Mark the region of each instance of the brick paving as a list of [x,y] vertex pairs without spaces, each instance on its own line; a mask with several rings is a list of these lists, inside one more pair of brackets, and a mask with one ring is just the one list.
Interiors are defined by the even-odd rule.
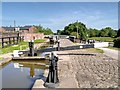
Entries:
[[[118,86],[118,60],[116,60],[105,55],[100,53],[93,53],[86,51],[88,50],[82,49],[78,49],[80,50],[71,50],[55,52],[58,54],[59,58],[58,65],[58,69],[59,81],[60,81],[58,89],[59,88],[117,88]],[[62,40],[65,41],[66,43],[66,40]],[[71,44],[66,44],[69,45]]]

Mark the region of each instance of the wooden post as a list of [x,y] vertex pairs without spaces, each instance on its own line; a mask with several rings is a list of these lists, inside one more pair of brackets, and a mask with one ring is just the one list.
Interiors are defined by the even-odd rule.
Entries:
[[21,43],[21,37],[20,35],[19,40]]
[[11,44],[11,40],[9,36],[9,47]]
[[2,48],[4,48],[4,38],[2,38]]
[[17,35],[16,39],[17,37],[17,45],[19,41],[19,37]]
[[13,36],[13,44],[15,44],[15,38]]
[[19,42],[19,33],[17,33],[17,45]]

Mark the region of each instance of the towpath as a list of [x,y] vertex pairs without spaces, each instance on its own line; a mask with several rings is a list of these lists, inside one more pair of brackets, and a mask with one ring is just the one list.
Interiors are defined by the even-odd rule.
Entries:
[[120,56],[119,58],[120,51],[116,50],[114,50],[107,48],[98,48],[101,49],[104,51],[104,54],[115,59],[119,60]]
[[[106,54],[97,53],[93,53],[86,50],[88,49],[79,49],[77,50],[72,50],[60,51],[56,51],[59,57],[58,65],[58,69],[59,81],[60,81],[58,89],[59,88],[117,88],[118,86],[118,60],[115,59],[105,55]],[[64,47],[65,46],[67,45],[69,46],[73,45],[73,43],[66,39],[62,39],[63,40],[60,40],[62,46],[62,42]]]

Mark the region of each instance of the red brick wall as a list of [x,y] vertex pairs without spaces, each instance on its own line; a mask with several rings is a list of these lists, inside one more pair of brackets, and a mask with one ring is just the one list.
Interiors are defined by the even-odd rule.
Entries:
[[5,32],[5,29],[4,28],[0,28],[0,33]]
[[23,33],[24,39],[24,41],[30,41],[38,39],[44,39],[44,34],[42,33],[29,33],[27,34],[26,32],[24,35]]
[[27,30],[20,30],[24,33],[35,33],[35,31],[37,28],[33,26],[31,27]]
[[34,33],[37,28],[33,26],[30,28],[29,27],[29,32],[32,33]]

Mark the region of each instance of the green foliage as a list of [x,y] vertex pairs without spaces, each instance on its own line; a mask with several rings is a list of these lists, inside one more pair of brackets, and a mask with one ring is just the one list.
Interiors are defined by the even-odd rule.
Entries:
[[77,34],[79,39],[81,37],[76,33],[78,32],[73,32],[69,34],[72,36],[78,37],[77,36]]
[[120,37],[120,28],[117,33],[117,37]]
[[119,50],[120,52],[120,48],[110,46],[107,48],[115,50]]
[[117,32],[111,28],[109,27],[105,27],[107,28],[104,28],[100,31],[99,36],[104,37],[115,37],[117,34]]
[[98,37],[100,32],[99,30],[90,28],[89,30],[88,28],[88,33],[89,37]]
[[113,42],[114,38],[108,37],[92,37],[87,39],[90,39],[98,41],[111,42]]
[[120,37],[119,37],[115,39],[114,42],[114,47],[120,48]]
[[120,36],[120,30],[118,31],[114,30],[110,27],[107,27],[100,30],[90,28],[88,29],[87,30],[86,25],[80,22],[74,22],[76,23],[72,23],[67,26],[64,27],[64,30],[60,30],[60,34],[63,35],[72,35],[76,36],[77,30],[78,29],[79,36],[78,34],[79,38],[86,39],[89,37],[113,37],[111,38],[118,36]]
[[46,35],[52,35],[53,33],[51,29],[47,28],[43,28],[43,27],[39,25],[40,26],[36,26],[37,30],[36,29],[36,33],[44,33]]
[[34,41],[35,45],[37,43],[39,43],[45,42],[45,39],[38,39]]
[[117,36],[117,32],[115,30],[111,30],[108,34],[109,37],[116,37]]
[[64,35],[62,34],[67,35],[69,35],[74,34],[74,36],[76,31],[76,34],[78,30],[78,32],[79,36],[78,34],[79,38],[86,39],[87,39],[87,29],[85,25],[83,23],[79,22],[74,22],[76,23],[72,23],[67,26],[66,25],[63,31],[60,31],[60,34]]
[[117,33],[117,31],[112,29],[113,28],[107,27],[100,30],[94,29],[91,29],[93,28],[88,29],[88,33],[89,37],[116,37]]

